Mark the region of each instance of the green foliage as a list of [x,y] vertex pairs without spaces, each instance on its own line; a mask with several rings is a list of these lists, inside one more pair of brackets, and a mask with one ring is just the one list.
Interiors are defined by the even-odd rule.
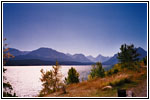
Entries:
[[114,68],[115,69],[111,69],[106,72],[106,75],[109,76],[114,75],[112,74],[116,74],[120,71],[118,69]]
[[113,74],[112,71],[113,70],[108,70],[110,71],[107,71],[106,75],[109,76],[111,76]]
[[140,59],[136,58],[140,55],[137,53],[137,48],[136,50],[133,44],[129,45],[124,44],[120,46],[122,47],[120,48],[121,52],[119,54],[118,52],[118,57],[117,57],[120,62],[121,62],[123,69],[124,67],[129,68],[133,68],[134,64],[134,62],[138,61]]
[[49,71],[44,72],[43,68],[42,70],[41,68],[42,78],[40,79],[43,84],[42,83],[43,88],[40,92],[40,95],[38,96],[42,96],[46,94],[54,92],[60,88],[63,83],[61,82],[61,78],[62,76],[60,72],[59,73],[60,67],[58,63],[57,61],[55,66],[52,66],[53,69]]
[[65,80],[67,84],[78,83],[79,81],[79,74],[76,70],[75,68],[71,67],[68,72],[68,76],[69,77],[65,78]]
[[[11,92],[13,89],[10,83],[8,81],[7,83],[3,82],[3,89],[4,87],[3,96],[6,97],[12,97],[16,96],[15,92],[13,96],[11,93]],[[8,92],[5,91],[10,91]]]
[[89,73],[88,78],[88,80],[92,80],[93,79]]
[[147,64],[147,56],[143,58],[144,65],[146,66]]
[[105,72],[103,68],[102,69],[102,64],[99,62],[97,62],[96,65],[93,65],[90,73],[90,77],[94,78],[95,77],[104,77],[105,76]]
[[114,75],[112,74],[116,74],[122,70],[121,65],[122,64],[115,64],[110,70],[106,71],[106,75],[109,76]]
[[12,94],[8,92],[3,92],[3,97],[17,97],[16,94],[15,92],[12,96]]
[[130,83],[132,81],[128,78],[121,78],[123,79],[115,80],[109,83],[109,85],[114,86],[120,86],[126,83]]
[[8,81],[7,83],[3,83],[3,87],[4,89],[9,88],[10,90],[14,90],[13,89],[10,83]]
[[114,69],[114,73],[113,71],[114,74],[118,73],[118,69]]

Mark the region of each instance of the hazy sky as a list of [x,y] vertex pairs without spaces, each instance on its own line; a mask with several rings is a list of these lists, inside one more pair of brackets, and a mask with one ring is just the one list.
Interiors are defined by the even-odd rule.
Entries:
[[147,3],[111,3],[79,3],[34,3],[30,4],[20,3],[12,3],[14,4],[7,3],[3,3],[3,27],[4,37],[7,38],[7,42],[9,45],[9,47],[17,48],[17,49],[30,51],[42,47],[49,47],[61,52],[74,54],[75,53],[82,53],[86,55],[91,55],[96,56],[99,54],[106,56],[112,56],[119,51],[120,46],[124,43],[129,44],[133,43],[137,47],[141,47],[147,49]]

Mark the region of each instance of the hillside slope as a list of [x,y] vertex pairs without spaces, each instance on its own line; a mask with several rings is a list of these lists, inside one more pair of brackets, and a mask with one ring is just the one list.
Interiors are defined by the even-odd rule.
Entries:
[[[139,71],[125,70],[116,74],[112,75],[113,76],[108,76],[104,78],[99,78],[89,81],[84,81],[80,83],[68,85],[66,88],[67,93],[63,95],[61,90],[51,94],[45,95],[45,97],[117,97],[117,89],[123,89],[132,90],[133,93],[136,94],[135,96],[145,96],[145,95],[147,91],[143,90],[142,91],[139,89],[144,89],[145,87],[146,89],[147,85],[144,86],[144,88],[142,87],[143,88],[138,87],[141,86],[140,84],[147,79],[147,71],[146,67],[141,67]],[[113,84],[112,89],[104,90],[102,88],[109,85],[111,84],[109,83]],[[143,95],[137,95],[137,91],[139,91],[144,92]],[[122,80],[125,80],[127,79],[131,80],[126,82],[122,82]],[[114,85],[117,84],[119,85]],[[125,72],[127,73],[124,73]],[[134,90],[135,89],[137,90]]]

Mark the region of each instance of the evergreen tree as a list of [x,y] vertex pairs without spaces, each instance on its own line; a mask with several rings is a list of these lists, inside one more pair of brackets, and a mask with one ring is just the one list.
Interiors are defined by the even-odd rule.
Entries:
[[76,70],[75,68],[71,67],[71,70],[70,68],[68,72],[68,76],[69,77],[65,78],[65,80],[67,84],[78,83],[79,81],[79,74]]
[[40,96],[50,93],[57,91],[60,87],[60,85],[61,87],[63,83],[61,81],[62,76],[60,72],[59,71],[61,67],[59,65],[57,61],[56,60],[56,65],[51,67],[53,68],[53,69],[49,71],[44,72],[43,68],[42,70],[41,68],[42,78],[40,80],[44,83],[42,84],[43,88],[40,93]]
[[105,76],[105,72],[103,68],[102,69],[102,64],[99,62],[97,62],[96,65],[93,65],[91,70],[90,75],[92,78],[97,77],[104,77]]
[[120,48],[121,52],[119,54],[118,52],[118,57],[117,57],[119,61],[122,65],[122,67],[126,67],[130,68],[135,65],[133,64],[140,59],[136,58],[140,55],[137,53],[137,49],[135,48],[133,44],[129,45],[124,44],[120,46],[122,47]]

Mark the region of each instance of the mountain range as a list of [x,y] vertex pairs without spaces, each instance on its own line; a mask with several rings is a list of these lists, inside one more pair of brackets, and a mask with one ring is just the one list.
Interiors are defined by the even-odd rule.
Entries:
[[[15,57],[9,60],[7,64],[8,65],[38,65],[51,64],[55,64],[56,60],[62,64],[71,64],[82,65],[93,64],[98,61],[105,65],[113,65],[117,63],[118,63],[117,54],[113,54],[115,55],[112,57],[107,57],[103,56],[100,54],[96,57],[91,56],[86,56],[82,54],[76,54],[72,55],[68,53],[67,54],[60,52],[57,51],[53,49],[49,48],[41,47],[41,48],[31,51],[21,51],[17,49],[13,48],[9,48],[9,52],[13,55],[15,56]],[[143,49],[140,46],[138,49],[137,47],[137,51],[140,55],[139,58],[141,59],[146,56],[147,56],[147,52]]]
[[104,62],[111,58],[111,57],[106,56],[108,57],[106,57],[100,54],[98,56],[94,58],[94,57],[90,55],[91,56],[87,56],[87,58],[94,62]]

